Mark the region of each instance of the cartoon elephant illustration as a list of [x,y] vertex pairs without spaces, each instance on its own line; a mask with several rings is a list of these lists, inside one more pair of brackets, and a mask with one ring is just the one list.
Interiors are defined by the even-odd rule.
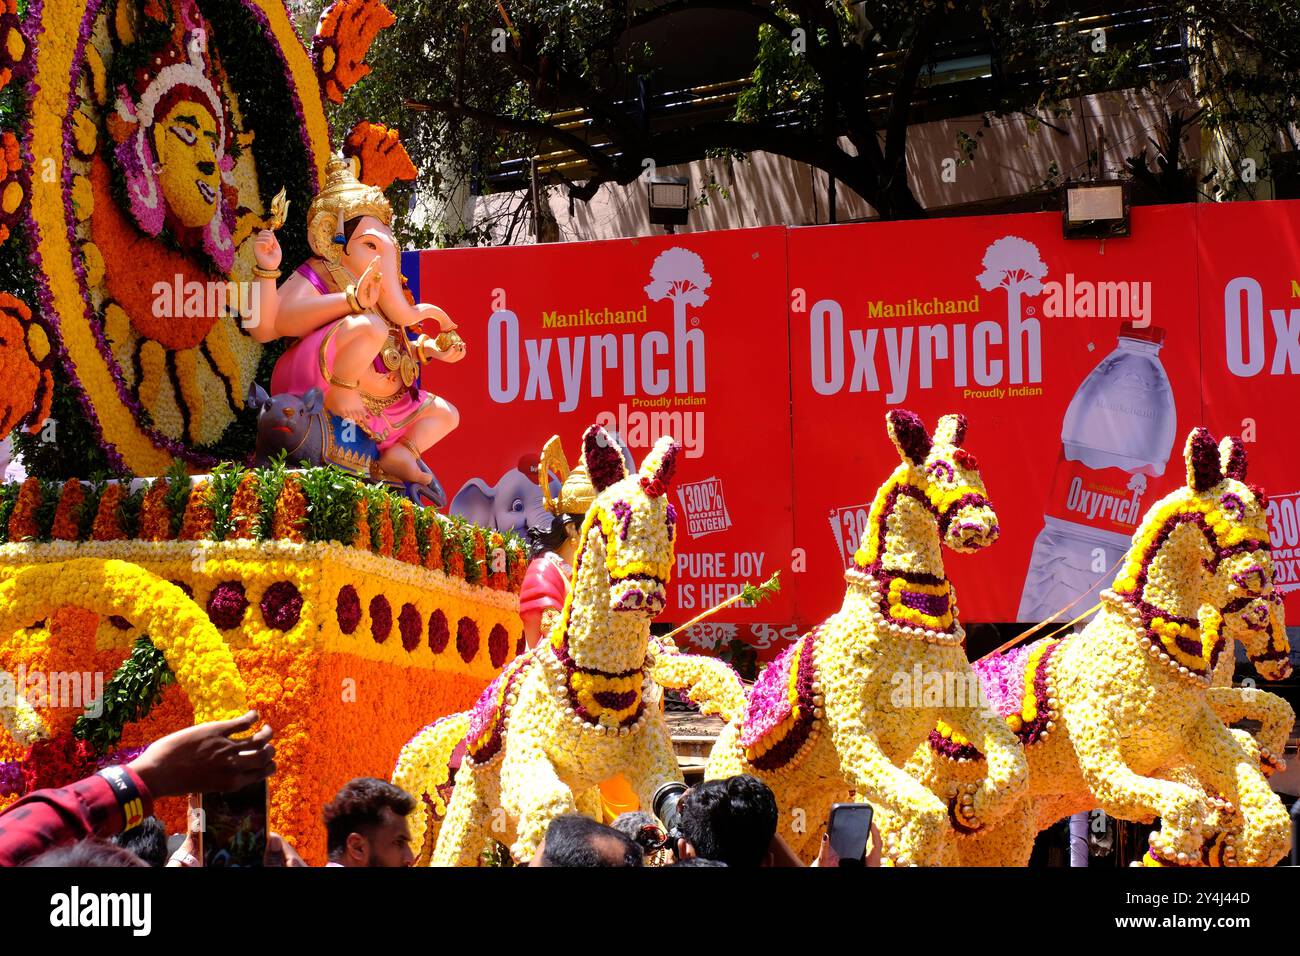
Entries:
[[[523,455],[516,466],[503,473],[494,486],[490,486],[481,478],[477,477],[467,480],[451,500],[449,513],[460,515],[481,526],[524,534],[530,526],[545,522],[550,517],[544,508],[542,492],[537,479],[538,455]],[[558,494],[559,481],[552,479],[552,494]]]

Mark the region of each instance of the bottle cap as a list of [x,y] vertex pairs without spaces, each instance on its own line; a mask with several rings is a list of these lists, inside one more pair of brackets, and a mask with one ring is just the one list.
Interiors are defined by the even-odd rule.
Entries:
[[1121,337],[1147,341],[1162,345],[1166,334],[1163,328],[1149,324],[1144,327],[1139,327],[1130,321],[1123,321],[1119,333]]

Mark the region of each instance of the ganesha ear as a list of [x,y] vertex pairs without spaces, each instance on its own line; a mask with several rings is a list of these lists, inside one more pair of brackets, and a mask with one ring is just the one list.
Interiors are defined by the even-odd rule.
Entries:
[[657,480],[662,488],[666,488],[673,478],[681,446],[673,437],[665,435],[660,437],[642,463],[638,472],[644,483]]
[[589,476],[597,492],[601,492],[627,476],[626,466],[620,449],[608,432],[598,425],[592,425],[585,432],[583,438],[584,458]]
[[1203,427],[1197,427],[1189,434],[1185,447],[1184,455],[1187,471],[1187,485],[1196,492],[1204,492],[1218,484],[1222,479],[1222,474],[1219,449],[1209,431]]
[[966,416],[960,413],[944,415],[939,421],[933,435],[933,443],[938,444],[945,444],[960,448],[966,435],[968,423]]
[[1247,459],[1244,441],[1239,436],[1227,436],[1220,442],[1218,448],[1223,476],[1240,481],[1245,481],[1247,467]]
[[918,464],[923,463],[932,448],[932,440],[920,417],[915,413],[907,410],[897,409],[887,413],[886,417],[887,431],[903,461]]

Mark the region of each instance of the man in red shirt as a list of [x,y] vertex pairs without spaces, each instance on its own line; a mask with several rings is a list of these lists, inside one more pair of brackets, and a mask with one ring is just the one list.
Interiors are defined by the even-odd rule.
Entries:
[[232,740],[233,735],[251,730],[259,718],[254,710],[238,718],[198,725],[175,732],[152,743],[143,753],[126,765],[109,767],[67,787],[36,791],[23,797],[0,815],[0,866],[17,866],[54,847],[92,837],[107,837],[139,825],[152,811],[155,798],[207,792],[229,792],[269,777],[275,769],[271,727],[267,724],[246,740]]

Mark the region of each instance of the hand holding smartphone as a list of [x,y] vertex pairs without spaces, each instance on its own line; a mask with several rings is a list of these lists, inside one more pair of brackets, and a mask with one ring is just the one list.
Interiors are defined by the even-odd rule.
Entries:
[[268,789],[265,779],[228,793],[204,793],[201,799],[204,826],[201,835],[201,850],[198,854],[205,867],[260,867],[265,865],[268,845]]
[[864,866],[868,841],[872,829],[873,807],[864,803],[837,803],[832,806],[828,824],[828,840],[831,850],[838,856],[838,866]]

